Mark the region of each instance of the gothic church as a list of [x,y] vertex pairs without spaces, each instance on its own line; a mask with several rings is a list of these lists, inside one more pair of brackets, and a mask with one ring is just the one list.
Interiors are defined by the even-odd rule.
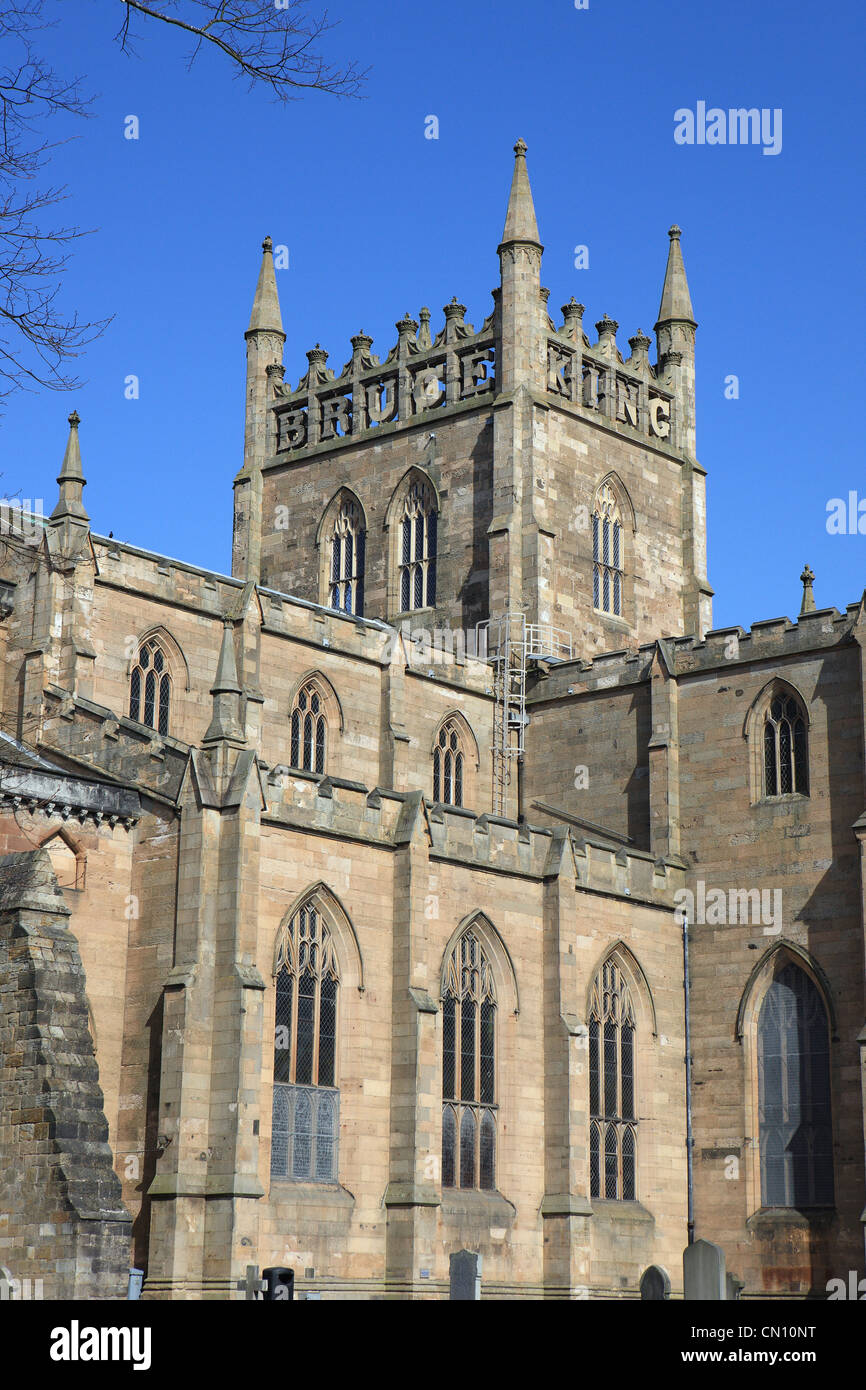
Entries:
[[[863,1268],[866,853],[866,595],[843,611],[816,608],[807,568],[800,616],[713,631],[706,565],[705,473],[695,453],[695,322],[677,227],[672,227],[654,344],[638,330],[624,355],[607,315],[590,338],[574,298],[552,318],[523,143],[518,141],[491,312],[476,329],[455,297],[437,328],[427,307],[398,321],[396,343],[379,357],[360,331],[343,366],[316,344],[296,385],[285,376],[283,330],[270,242],[266,243],[247,333],[245,456],[235,479],[232,576],[209,572],[91,530],[74,412],[52,515],[7,523],[0,548],[0,1266],[15,1279],[42,1278],[46,1297],[124,1297],[129,1266],[144,1270],[144,1299],[243,1299],[247,1267],[291,1266],[297,1294],[344,1299],[447,1299],[450,1254],[465,1248],[482,1254],[484,1298],[615,1299],[682,1295],[682,1252],[691,1234],[720,1243],[747,1299],[824,1297],[827,1280]],[[687,1107],[686,1002],[692,1063]]]

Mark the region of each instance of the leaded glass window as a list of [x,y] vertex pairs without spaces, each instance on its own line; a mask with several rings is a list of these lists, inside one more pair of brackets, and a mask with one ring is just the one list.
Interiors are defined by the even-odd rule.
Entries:
[[418,480],[408,491],[400,522],[399,539],[399,605],[402,612],[435,606],[436,597],[437,515],[432,488]]
[[325,768],[327,737],[327,722],[322,695],[314,682],[306,682],[296,696],[290,722],[290,766],[306,771],[324,774]]
[[588,1029],[589,1057],[590,1161],[590,1192],[592,1197],[630,1201],[636,1200],[637,1174],[637,1123],[635,1069],[635,1014],[628,986],[615,959],[609,959],[603,966],[594,984]]
[[592,520],[593,540],[593,605],[595,609],[618,616],[623,615],[623,586],[624,580],[623,533],[621,511],[615,494],[610,484],[606,484],[598,491]]
[[458,724],[455,719],[447,719],[439,730],[433,756],[433,801],[459,806],[463,805],[465,755],[463,748],[463,742]]
[[331,936],[314,902],[299,909],[282,935],[277,955],[274,1054],[274,1086],[271,1165],[272,1176],[311,1182],[335,1182],[337,1178],[337,1142],[339,1126],[339,1092],[336,1086],[337,1011],[339,974]]
[[442,1183],[447,1187],[494,1189],[496,1184],[496,997],[492,971],[477,936],[470,929],[462,935],[449,960],[442,1004],[443,1030],[443,1126]]
[[803,969],[791,962],[778,971],[763,1000],[758,1019],[759,1132],[762,1205],[772,1207],[831,1206],[834,1200],[830,1079],[829,1032],[825,1006],[816,985]]
[[168,735],[171,697],[171,678],[166,651],[157,638],[151,638],[140,645],[135,665],[131,671],[129,714],[130,718],[151,728],[162,735]]
[[785,691],[781,691],[772,698],[764,718],[763,745],[764,796],[773,797],[795,793],[809,795],[808,756],[808,739],[805,713],[798,699]]
[[363,616],[364,604],[365,542],[366,537],[360,505],[352,499],[346,499],[341,505],[335,521],[331,542],[331,557],[329,591],[329,607],[343,612]]

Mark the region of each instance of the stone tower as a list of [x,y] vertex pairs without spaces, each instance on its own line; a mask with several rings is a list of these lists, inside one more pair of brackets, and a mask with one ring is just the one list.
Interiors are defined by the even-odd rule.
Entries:
[[[499,258],[500,276],[492,312],[476,331],[456,297],[444,307],[444,327],[431,336],[429,308],[397,321],[398,340],[380,360],[363,331],[353,336],[351,355],[339,371],[328,366],[329,354],[319,343],[307,353],[308,369],[296,386],[283,382],[279,363],[283,334],[268,242],[248,333],[247,457],[236,482],[234,574],[330,606],[333,536],[348,505],[364,540],[363,617],[464,629],[507,611],[524,614],[527,622],[565,631],[576,649],[589,656],[663,634],[701,634],[711,623],[711,592],[706,579],[704,473],[695,455],[694,319],[677,228],[673,228],[657,330],[658,360],[649,363],[650,339],[638,331],[625,359],[616,344],[617,322],[603,315],[593,344],[582,327],[583,306],[571,297],[559,326],[552,320],[540,278],[542,253],[523,141],[518,141]],[[435,594],[410,595],[399,585],[401,521],[412,486],[423,488],[437,517]],[[594,519],[605,513],[618,528],[615,550],[606,558]]]

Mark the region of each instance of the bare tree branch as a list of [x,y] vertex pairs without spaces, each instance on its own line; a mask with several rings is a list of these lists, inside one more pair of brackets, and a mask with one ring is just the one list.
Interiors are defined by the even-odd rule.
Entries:
[[[59,21],[45,19],[57,9],[46,0],[0,0],[0,401],[17,388],[71,390],[81,385],[70,365],[105,328],[110,319],[88,321],[63,312],[59,298],[70,255],[87,230],[74,225],[52,225],[53,209],[68,196],[62,186],[38,184],[41,172],[68,136],[48,137],[63,117],[89,117],[90,100],[82,91],[82,79],[58,73],[38,52],[38,36]],[[333,26],[325,13],[312,17],[306,0],[114,0],[124,6],[118,38],[123,51],[133,51],[132,23],[150,33],[155,23],[166,24],[189,38],[188,68],[208,45],[229,60],[235,76],[283,101],[295,99],[305,90],[316,88],[336,96],[357,96],[365,75],[353,64],[333,67],[318,53],[318,43]]]
[[287,0],[278,7],[274,0],[157,0],[153,4],[138,0],[119,0],[126,11],[117,37],[123,49],[130,49],[132,13],[179,28],[194,39],[187,66],[191,66],[204,45],[211,45],[225,55],[235,67],[235,76],[248,79],[250,87],[265,86],[281,102],[298,98],[297,89],[317,89],[339,96],[357,96],[366,76],[353,62],[341,68],[329,65],[312,47],[333,27],[326,12],[315,18],[308,13],[308,0]]

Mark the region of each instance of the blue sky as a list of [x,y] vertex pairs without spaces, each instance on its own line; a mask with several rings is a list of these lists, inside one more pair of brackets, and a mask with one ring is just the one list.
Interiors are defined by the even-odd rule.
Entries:
[[[287,378],[296,382],[317,339],[338,369],[350,354],[349,337],[363,327],[384,357],[403,312],[428,304],[438,328],[442,306],[456,293],[477,325],[489,311],[516,137],[525,138],[544,255],[543,276],[555,312],[573,294],[586,304],[588,326],[608,313],[620,322],[619,343],[656,320],[671,222],[680,224],[698,331],[698,455],[708,472],[710,569],[716,627],[798,612],[802,563],[812,564],[819,607],[857,601],[866,583],[866,535],[828,535],[827,502],[852,490],[866,500],[862,429],[864,159],[861,67],[866,27],[862,2],[592,0],[580,11],[572,1],[434,0],[331,0],[330,14],[342,23],[323,41],[327,57],[371,67],[363,100],[339,100],[314,92],[285,108],[235,82],[224,58],[205,54],[188,73],[178,36],[163,25],[141,25],[136,58],[123,55],[113,38],[121,7],[102,0],[66,0],[44,46],[59,67],[80,73],[96,96],[93,119],[66,127],[79,138],[57,150],[50,175],[70,188],[63,218],[94,230],[71,259],[63,300],[86,317],[115,316],[80,364],[87,385],[71,394],[13,395],[0,422],[1,487],[53,505],[69,410],[79,410],[88,507],[95,529],[190,562],[229,570],[233,480],[242,456],[245,331],[265,233],[289,247],[290,267],[277,274],[287,340]],[[674,111],[707,106],[782,108],[783,145],[777,157],[752,146],[680,146],[674,142]],[[140,139],[124,140],[124,119],[139,117]],[[139,400],[123,397],[128,374],[140,377]],[[573,268],[576,245],[589,247],[589,269]],[[425,140],[425,117],[439,118],[439,140]],[[739,377],[739,400],[725,399],[725,377]]]

